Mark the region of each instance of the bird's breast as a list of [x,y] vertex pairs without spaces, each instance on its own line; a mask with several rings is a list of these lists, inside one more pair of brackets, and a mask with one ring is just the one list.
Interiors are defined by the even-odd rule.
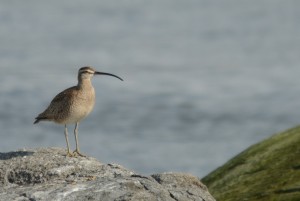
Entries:
[[71,105],[69,112],[67,123],[73,123],[78,122],[84,118],[92,111],[95,104],[95,94],[94,90],[89,90],[89,92],[79,92],[76,99],[74,99]]

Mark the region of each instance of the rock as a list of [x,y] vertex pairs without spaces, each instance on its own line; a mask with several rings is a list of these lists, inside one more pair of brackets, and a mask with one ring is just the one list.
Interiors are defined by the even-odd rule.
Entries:
[[287,201],[299,201],[300,199],[300,127],[297,127],[275,135],[259,143],[252,146],[235,157],[225,164],[202,179],[203,183],[207,185],[213,195],[217,200],[228,201],[239,201],[243,200],[260,201],[278,200]]
[[65,150],[58,148],[38,148],[6,153],[0,153],[0,200],[14,200],[23,201],[64,200],[69,201],[78,200],[83,201],[87,200],[116,201],[139,200],[137,201],[149,200],[153,201],[157,200],[164,201],[186,201],[190,200],[211,201],[215,200],[209,193],[206,187],[202,184],[198,178],[191,175],[180,173],[165,173],[148,176],[139,175],[116,164],[103,164],[91,157],[80,157],[74,158],[66,157]]

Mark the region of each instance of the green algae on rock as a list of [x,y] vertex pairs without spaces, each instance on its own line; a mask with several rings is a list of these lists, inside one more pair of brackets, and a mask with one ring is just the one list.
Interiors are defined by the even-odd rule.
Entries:
[[250,147],[202,179],[202,182],[209,188],[211,193],[217,200],[228,201],[242,201],[240,200],[263,201],[277,200],[280,201],[300,201],[300,126],[275,135],[261,142]]

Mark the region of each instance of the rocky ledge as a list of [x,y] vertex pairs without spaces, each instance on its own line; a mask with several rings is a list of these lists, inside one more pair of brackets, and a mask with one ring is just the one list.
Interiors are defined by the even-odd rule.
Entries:
[[180,173],[170,173],[154,174],[150,176],[141,175],[126,169],[119,165],[115,164],[103,164],[95,159],[90,157],[66,157],[64,149],[56,148],[40,148],[38,149],[29,149],[6,153],[0,153],[0,200],[16,200],[20,201],[51,200],[78,200],[83,201],[87,200],[118,201],[136,200],[140,201],[145,200],[176,201],[187,201],[191,200],[208,201],[213,201],[215,200],[198,178],[191,175]]

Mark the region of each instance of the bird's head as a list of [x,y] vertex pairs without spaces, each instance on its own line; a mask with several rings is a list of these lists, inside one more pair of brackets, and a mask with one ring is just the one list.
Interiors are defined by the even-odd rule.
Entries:
[[79,69],[78,74],[78,80],[89,79],[90,79],[95,75],[106,75],[115,77],[121,80],[122,81],[124,80],[118,76],[117,76],[113,74],[103,72],[99,72],[94,69],[91,67],[89,66],[85,66],[87,67],[83,67]]

